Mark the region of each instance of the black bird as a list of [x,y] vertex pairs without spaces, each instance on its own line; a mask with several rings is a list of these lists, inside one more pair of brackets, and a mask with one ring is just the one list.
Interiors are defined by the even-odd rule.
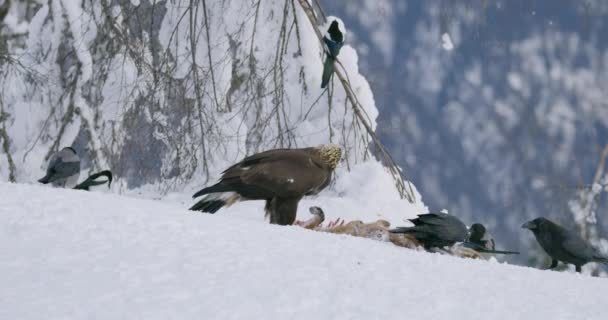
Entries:
[[456,217],[443,213],[429,213],[420,215],[414,219],[408,219],[415,225],[412,227],[400,227],[388,231],[392,233],[402,233],[409,234],[415,237],[427,250],[435,247],[440,248],[453,245],[457,242],[462,242],[466,240],[468,234],[466,225]]
[[72,187],[77,183],[80,171],[80,158],[74,149],[70,147],[65,147],[59,152],[53,155],[50,159],[46,174],[43,178],[39,179],[38,182],[45,184],[52,183],[53,186],[60,187]]
[[102,185],[107,183],[109,189],[110,188],[113,178],[112,174],[109,170],[105,170],[94,174],[90,176],[84,181],[77,185],[74,189],[80,190],[84,190],[89,191],[91,187]]
[[337,57],[344,42],[344,36],[342,32],[339,27],[338,20],[332,21],[328,30],[326,34],[324,35],[323,40],[329,50],[326,53],[326,58],[324,63],[321,88],[325,88],[329,82],[334,70],[334,63]]
[[573,231],[568,230],[545,218],[542,217],[523,223],[522,228],[531,230],[539,243],[546,253],[553,259],[549,269],[557,267],[559,261],[569,264],[574,264],[577,272],[580,272],[583,265],[589,262],[598,262],[608,264],[608,257],[602,255],[598,250],[594,248]]
[[513,251],[503,251],[495,249],[495,242],[483,224],[478,223],[474,223],[469,229],[468,238],[463,244],[464,247],[470,248],[481,253],[506,254],[519,254],[519,252]]

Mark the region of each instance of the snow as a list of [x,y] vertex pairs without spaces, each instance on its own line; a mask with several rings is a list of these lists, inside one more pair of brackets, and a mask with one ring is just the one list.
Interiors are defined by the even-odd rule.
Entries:
[[385,319],[389,318],[452,319],[605,319],[608,284],[606,279],[452,257],[415,251],[372,240],[314,232],[296,227],[273,226],[262,221],[262,210],[245,204],[239,209],[251,219],[220,212],[214,215],[193,213],[186,210],[186,206],[168,202],[137,199],[111,194],[68,190],[21,184],[0,183],[0,279],[3,287],[0,296],[0,319],[76,318],[126,319]]
[[450,36],[448,33],[443,33],[441,37],[442,43],[442,48],[447,51],[450,51],[454,49],[454,45]]

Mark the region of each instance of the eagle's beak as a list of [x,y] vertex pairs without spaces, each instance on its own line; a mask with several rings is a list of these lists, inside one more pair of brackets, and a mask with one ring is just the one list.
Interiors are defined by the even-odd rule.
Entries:
[[534,222],[530,221],[529,221],[525,223],[521,226],[521,227],[525,229],[534,230],[536,228],[536,224]]

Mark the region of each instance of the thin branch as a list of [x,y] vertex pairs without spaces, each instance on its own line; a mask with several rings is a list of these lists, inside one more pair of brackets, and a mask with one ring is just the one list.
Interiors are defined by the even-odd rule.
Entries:
[[[205,21],[204,26],[205,24],[205,29],[207,41],[207,53],[212,82],[213,95],[217,110],[220,111],[220,105],[217,96],[216,84],[213,66],[211,52],[211,41],[209,29],[209,22],[206,3],[206,0],[203,0],[203,13]],[[196,53],[192,52],[192,56]],[[229,113],[232,110],[228,110]]]
[[[199,123],[201,136],[203,168],[204,170],[206,179],[210,178],[209,177],[209,171],[207,158],[206,153],[207,153],[205,141],[206,136],[205,135],[204,126],[202,122],[203,120],[203,113],[201,109],[205,107],[202,101],[202,95],[200,81],[199,77],[195,51],[197,45],[196,42],[196,15],[193,10],[194,6],[194,0],[190,0],[190,9],[189,7],[190,15],[190,32],[191,56],[193,69],[194,81],[194,87],[196,95],[198,115],[199,115]],[[210,55],[208,59],[211,59]],[[208,41],[209,44],[209,38]],[[213,72],[212,75],[213,78]]]
[[15,175],[16,171],[16,167],[12,158],[10,151],[10,139],[7,133],[6,126],[6,119],[8,118],[8,114],[5,113],[3,109],[2,97],[0,97],[0,121],[1,125],[0,130],[0,139],[2,139],[2,149],[6,156],[9,168],[9,182],[16,182],[16,177]]

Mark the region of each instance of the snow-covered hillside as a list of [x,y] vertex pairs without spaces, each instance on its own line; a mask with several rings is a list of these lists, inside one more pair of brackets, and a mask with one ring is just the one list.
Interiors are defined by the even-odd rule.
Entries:
[[[273,226],[262,221],[262,212],[255,205],[241,204],[230,212],[220,212],[216,215],[196,214],[175,203],[128,198],[112,194],[66,190],[19,184],[0,183],[0,284],[0,319],[335,319],[587,319],[605,319],[607,314],[608,281],[576,274],[553,272],[418,252],[371,240],[314,232],[295,227]],[[373,215],[361,212],[360,219],[374,219]],[[312,200],[323,206],[325,199],[320,197]]]

